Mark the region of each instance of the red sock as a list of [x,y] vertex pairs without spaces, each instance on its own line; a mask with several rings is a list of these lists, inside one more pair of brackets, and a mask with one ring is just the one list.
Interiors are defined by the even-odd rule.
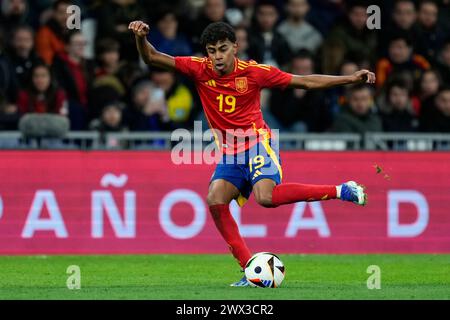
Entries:
[[227,243],[229,248],[233,255],[238,261],[241,267],[244,268],[247,262],[251,258],[251,253],[244,241],[239,232],[238,227],[231,214],[228,204],[220,204],[218,205],[214,205],[209,207],[213,218],[217,228]]
[[336,191],[336,186],[332,185],[310,185],[294,183],[283,183],[275,186],[272,193],[272,204],[276,206],[293,203],[301,201],[317,201],[333,199],[337,198]]

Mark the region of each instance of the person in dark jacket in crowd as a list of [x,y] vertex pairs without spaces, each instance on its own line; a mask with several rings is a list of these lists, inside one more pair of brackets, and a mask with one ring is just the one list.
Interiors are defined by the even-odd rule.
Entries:
[[201,11],[199,15],[192,21],[190,21],[188,32],[193,44],[193,51],[196,53],[200,53],[204,51],[204,49],[200,43],[200,36],[205,27],[211,23],[216,22],[225,22],[230,23],[225,15],[227,6],[226,0],[205,0]]
[[100,117],[97,119],[92,120],[89,126],[90,129],[98,131],[102,133],[111,132],[122,132],[127,130],[125,123],[124,125],[123,112],[125,105],[121,102],[117,101],[113,101],[103,106]]
[[[332,116],[325,104],[323,96],[319,91],[290,88],[285,90],[273,90],[270,102],[270,111],[280,123],[283,127],[279,129],[290,131],[296,131],[323,132],[331,126]],[[292,59],[292,74],[309,75],[315,73],[313,57],[309,50],[303,49]]]
[[373,95],[370,87],[365,84],[360,84],[349,88],[348,97],[348,103],[337,116],[331,129],[332,132],[355,133],[363,134],[366,132],[382,132],[383,130],[381,118],[377,113],[373,100]]
[[415,42],[416,52],[422,55],[429,61],[433,63],[437,60],[439,51],[443,45],[446,37],[446,33],[440,22],[438,20],[438,15],[439,7],[435,0],[421,0],[419,4],[418,17],[418,24],[419,30],[417,38]]
[[427,132],[437,132],[450,133],[450,86],[446,86],[441,88],[437,95],[436,95],[434,99],[430,100],[428,104],[423,106],[420,117],[421,130]]
[[436,95],[443,84],[442,77],[439,71],[433,68],[423,72],[417,84],[417,88],[415,89],[415,93],[413,96],[413,106],[415,110],[416,114],[420,115],[420,111],[423,105],[427,103],[427,100],[432,99]]
[[450,34],[448,38],[445,42],[440,52],[436,66],[439,71],[443,81],[446,85],[450,85]]
[[17,80],[13,66],[10,59],[6,53],[4,49],[4,34],[0,28],[0,98],[4,101],[10,102],[14,102],[17,97],[18,85]]
[[67,36],[66,45],[66,50],[57,54],[54,60],[53,68],[57,81],[66,92],[69,100],[69,117],[71,121],[71,127],[75,130],[82,130],[86,128],[88,111],[88,95],[94,76],[95,67],[94,62],[84,58],[84,49],[86,45],[86,41],[83,35],[80,31],[73,31]]
[[106,76],[113,75],[118,71],[121,65],[120,48],[120,44],[115,40],[111,38],[104,38],[97,41],[96,51],[96,55],[97,63],[95,71],[95,78]]
[[384,98],[379,104],[381,117],[382,117],[384,131],[389,132],[413,132],[418,130],[419,122],[412,104],[411,94],[411,90],[405,80],[397,79],[399,80],[394,80],[389,83]]
[[363,1],[352,1],[349,5],[347,17],[344,21],[335,26],[325,40],[322,57],[323,70],[325,73],[336,74],[340,66],[346,57],[351,56],[355,56],[367,58],[370,62],[374,62],[376,58],[377,36],[375,32],[367,28],[367,3]]
[[6,32],[8,33],[15,29],[19,26],[25,24],[29,24],[29,6],[27,0],[1,0],[1,10],[0,19],[1,25]]
[[286,67],[292,57],[292,53],[288,43],[284,36],[276,30],[276,25],[279,18],[278,10],[272,1],[260,1],[255,10],[255,19],[253,27],[250,30],[248,35],[249,43],[248,53],[250,58],[255,60],[259,63],[273,65],[282,68]]
[[417,12],[414,0],[395,0],[393,6],[391,20],[387,22],[387,26],[382,28],[383,31],[377,33],[379,37],[378,42],[378,54],[380,57],[384,57],[388,55],[388,48],[390,39],[393,34],[406,33],[411,37],[411,41],[414,43],[418,37],[419,29],[417,22]]
[[139,19],[145,19],[144,12],[145,12],[137,0],[111,0],[107,1],[104,1],[97,10],[96,15],[98,23],[97,24],[97,36],[102,38],[109,37],[117,40],[120,44],[120,56],[125,60],[136,62],[138,61],[138,53],[134,50],[129,49],[135,45],[135,40],[129,35],[128,28],[128,22]]
[[34,49],[34,33],[30,26],[25,25],[21,25],[12,32],[11,44],[8,53],[12,66],[14,70],[18,85],[22,88],[26,87],[30,80],[31,70],[33,66],[43,61],[37,55]]

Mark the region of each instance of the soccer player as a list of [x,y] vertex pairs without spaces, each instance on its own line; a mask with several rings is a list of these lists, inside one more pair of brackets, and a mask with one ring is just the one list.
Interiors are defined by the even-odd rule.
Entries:
[[[207,26],[201,36],[201,42],[207,53],[207,57],[173,57],[158,51],[147,41],[149,26],[141,21],[132,21],[128,28],[134,32],[138,51],[145,62],[150,65],[175,70],[190,78],[195,82],[204,110],[205,116],[223,155],[222,161],[218,163],[210,182],[207,200],[211,214],[219,231],[243,269],[252,255],[245,242],[239,233],[238,227],[229,210],[229,204],[234,199],[241,207],[253,191],[257,204],[270,208],[301,201],[318,201],[332,199],[339,199],[365,206],[367,197],[363,187],[352,180],[340,185],[308,185],[297,183],[281,183],[282,173],[276,140],[273,133],[264,122],[260,108],[260,91],[264,88],[290,88],[315,89],[328,88],[339,85],[375,82],[375,74],[367,70],[360,70],[349,76],[308,75],[304,76],[286,73],[273,66],[259,64],[254,61],[242,61],[236,57],[237,47],[235,32],[231,26],[222,22],[213,23]],[[245,276],[231,286],[248,286]]]

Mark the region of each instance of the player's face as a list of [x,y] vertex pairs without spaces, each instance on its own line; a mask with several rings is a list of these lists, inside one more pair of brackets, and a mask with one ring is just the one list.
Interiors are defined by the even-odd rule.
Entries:
[[208,55],[211,60],[216,71],[220,74],[227,74],[233,71],[234,65],[234,59],[237,52],[237,44],[227,40],[224,41],[219,41],[215,44],[207,44],[206,48]]

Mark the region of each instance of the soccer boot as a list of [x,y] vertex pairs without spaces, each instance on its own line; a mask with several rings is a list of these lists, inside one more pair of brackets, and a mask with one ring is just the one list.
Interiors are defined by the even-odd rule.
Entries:
[[249,284],[245,275],[244,275],[242,279],[237,282],[231,284],[230,286],[235,287],[244,287],[249,286]]
[[365,192],[365,187],[359,184],[358,184],[354,181],[350,181],[346,182],[341,185],[341,190],[340,199],[344,201],[349,201],[362,206],[366,205],[367,201],[367,195]]

